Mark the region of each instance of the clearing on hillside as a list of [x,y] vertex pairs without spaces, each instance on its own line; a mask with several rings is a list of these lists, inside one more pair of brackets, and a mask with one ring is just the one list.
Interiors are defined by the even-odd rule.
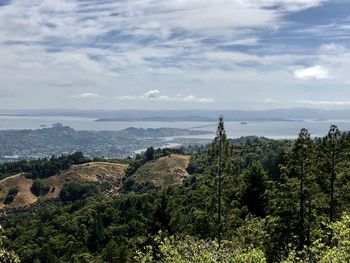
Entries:
[[142,166],[137,170],[133,176],[134,180],[139,183],[145,182],[149,182],[153,183],[157,187],[166,187],[177,184],[181,184],[184,178],[188,177],[187,169],[189,165],[190,161],[190,156],[181,155],[177,154],[173,154],[169,156],[162,157],[154,161],[149,162]]

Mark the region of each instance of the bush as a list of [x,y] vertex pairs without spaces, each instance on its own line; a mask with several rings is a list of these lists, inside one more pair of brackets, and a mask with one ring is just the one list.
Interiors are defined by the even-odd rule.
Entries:
[[33,195],[37,196],[41,196],[45,195],[50,191],[50,187],[48,186],[43,185],[40,180],[35,180],[32,185],[31,189],[30,189],[33,194]]
[[4,241],[8,240],[6,239],[8,238],[4,235],[4,231],[2,227],[0,225],[0,262],[7,263],[19,263],[20,261],[19,257],[12,251],[8,251],[8,250],[4,248]]
[[64,185],[59,195],[61,201],[65,203],[72,202],[74,202],[81,199],[85,199],[88,197],[101,195],[101,191],[99,186],[93,183],[83,183],[73,182],[74,181],[64,184]]
[[15,188],[11,188],[8,193],[4,200],[4,204],[6,205],[11,204],[18,193],[19,191],[17,187]]
[[[174,263],[192,263],[202,262],[213,263],[217,262],[236,263],[266,263],[267,261],[263,251],[252,247],[248,249],[234,248],[229,246],[218,249],[218,244],[214,241],[197,240],[192,237],[187,237],[180,239],[173,237],[162,237],[162,233],[153,241],[158,245],[156,249],[152,248],[152,246],[147,246],[145,249],[146,252],[136,251],[135,261],[147,263],[155,262]],[[154,251],[157,251],[155,256]]]

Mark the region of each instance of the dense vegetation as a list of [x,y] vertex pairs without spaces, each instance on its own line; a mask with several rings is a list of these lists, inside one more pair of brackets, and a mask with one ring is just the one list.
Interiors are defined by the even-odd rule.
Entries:
[[85,163],[91,161],[90,159],[85,157],[81,152],[76,152],[69,155],[53,156],[50,158],[46,158],[35,160],[29,160],[31,161],[24,160],[16,162],[12,162],[0,164],[0,180],[15,174],[21,173],[25,173],[29,179],[30,178],[35,179],[40,178],[40,179],[49,177],[55,175],[59,172],[68,169],[72,165]]
[[181,185],[157,190],[146,185],[133,188],[127,183],[140,165],[168,153],[150,149],[131,163],[122,194],[113,198],[104,196],[96,185],[71,183],[65,185],[60,194],[61,202],[44,203],[38,210],[11,214],[2,220],[8,239],[3,243],[7,251],[15,251],[24,262],[211,262],[350,262],[350,166],[350,134],[341,132],[333,125],[325,138],[312,139],[306,129],[302,129],[296,141],[284,140],[279,141],[256,138],[248,138],[232,141],[226,138],[224,127],[221,118],[216,139],[205,149],[191,148],[191,162],[188,168],[189,175]]

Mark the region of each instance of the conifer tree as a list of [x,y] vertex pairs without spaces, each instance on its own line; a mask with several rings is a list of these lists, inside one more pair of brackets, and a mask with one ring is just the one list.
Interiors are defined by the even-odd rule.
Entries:
[[342,158],[341,134],[337,126],[333,125],[329,129],[328,135],[324,138],[323,143],[323,153],[325,158],[326,170],[329,174],[329,220],[331,224],[334,221],[335,213],[335,186],[336,176],[339,164]]
[[222,226],[222,202],[223,184],[222,186],[224,176],[231,172],[234,164],[229,160],[233,155],[233,146],[229,143],[224,126],[224,119],[222,115],[219,117],[218,128],[217,126],[216,136],[212,144],[212,146],[209,152],[210,155],[215,158],[216,164],[216,176],[215,176],[217,200],[217,236],[219,247],[220,249],[221,243],[221,239],[223,227]]
[[[292,150],[292,158],[291,175],[297,177],[299,181],[298,200],[299,198],[299,219],[298,217],[299,225],[299,248],[302,250],[305,244],[306,235],[310,236],[309,233],[306,233],[305,226],[305,218],[307,213],[310,215],[312,207],[311,196],[312,196],[308,188],[311,182],[310,177],[312,177],[311,166],[312,166],[313,148],[313,142],[307,129],[305,128],[301,130]],[[306,213],[306,201],[308,201],[308,211]],[[310,226],[310,221],[306,223]],[[310,220],[310,217],[307,219]]]
[[[328,134],[323,138],[321,147],[320,151],[321,153],[321,174],[323,174],[323,181],[326,182],[324,186],[324,192],[326,193],[328,201],[328,217],[330,223],[334,222],[336,217],[337,200],[336,196],[337,188],[337,178],[342,169],[342,165],[345,159],[346,155],[346,144],[345,135],[340,132],[336,125],[331,125]],[[332,232],[330,232],[329,237],[329,244],[332,240]]]
[[267,185],[267,175],[263,167],[260,162],[255,162],[248,167],[247,171],[244,176],[245,184],[245,188],[243,194],[242,203],[247,206],[249,211],[255,216],[260,217],[264,217],[266,214],[266,200],[265,193]]

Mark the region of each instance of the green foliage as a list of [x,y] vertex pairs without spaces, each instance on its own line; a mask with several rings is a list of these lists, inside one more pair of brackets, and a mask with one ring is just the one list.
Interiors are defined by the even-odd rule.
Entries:
[[102,251],[102,256],[103,262],[110,263],[128,262],[130,257],[130,253],[125,245],[126,244],[121,244],[119,247],[116,242],[113,239],[108,242],[106,246]]
[[226,243],[220,250],[218,244],[214,241],[197,240],[191,237],[179,238],[173,236],[168,237],[161,234],[155,238],[154,242],[156,245],[156,253],[154,253],[154,249],[150,246],[146,247],[145,252],[138,251],[136,252],[135,261],[142,263],[160,262],[167,263],[195,263],[199,262],[214,263],[218,262],[229,263],[263,263],[267,262],[263,252],[261,250],[254,248],[245,249],[235,248]]
[[223,120],[223,116],[220,116],[218,126],[214,140],[211,147],[208,152],[208,155],[212,157],[214,162],[213,169],[215,170],[210,172],[212,176],[214,173],[213,188],[214,190],[212,194],[213,200],[216,196],[217,200],[216,202],[217,210],[217,224],[216,222],[218,244],[220,248],[221,245],[221,237],[224,229],[222,223],[222,219],[224,215],[223,210],[223,200],[225,188],[223,183],[226,176],[234,174],[235,166],[233,160],[234,152],[233,145],[230,144],[227,138]]
[[34,195],[39,196],[43,196],[47,194],[50,190],[50,188],[49,186],[45,186],[40,180],[34,180],[30,190],[33,194]]
[[123,184],[122,191],[124,193],[128,193],[132,192],[139,193],[143,193],[151,191],[156,189],[156,186],[151,182],[140,182],[142,183],[137,182],[131,177],[125,179]]
[[20,261],[19,257],[12,251],[8,250],[4,247],[4,241],[8,240],[7,239],[5,235],[4,237],[4,231],[1,225],[0,228],[0,262],[5,263],[19,263]]
[[154,160],[155,156],[155,152],[153,147],[149,147],[149,149],[148,147],[145,153],[145,157],[147,161],[151,161]]
[[59,195],[61,201],[65,203],[70,202],[74,202],[81,199],[84,199],[91,196],[96,196],[101,195],[101,191],[98,185],[91,183],[81,183],[73,181],[70,182],[66,183],[65,183]]
[[36,160],[27,161],[25,160],[0,164],[0,179],[3,179],[12,175],[20,173],[25,173],[28,178],[36,179],[41,178],[45,178],[56,175],[60,171],[68,169],[72,165],[85,163],[91,161],[87,158],[80,152],[76,152],[70,155],[53,156],[49,159],[47,158]]
[[50,245],[44,245],[42,249],[41,248],[40,258],[40,262],[43,263],[58,263],[58,259],[57,258],[53,253],[51,248]]
[[285,263],[311,263],[315,262],[326,263],[337,263],[350,262],[350,217],[348,214],[344,214],[344,215],[340,221],[331,224],[330,229],[333,234],[332,244],[329,245],[328,242],[321,239],[314,241],[312,245],[308,247],[305,247],[302,251],[298,251],[292,250],[287,259],[282,262]]
[[105,262],[112,263],[116,263],[120,262],[120,260],[118,250],[118,246],[116,242],[113,239],[109,241],[106,246],[102,251],[102,257]]
[[266,198],[267,182],[268,178],[266,173],[263,167],[259,161],[250,165],[247,169],[244,174],[245,187],[243,191],[242,201],[242,205],[246,205],[250,213],[251,213],[255,216],[260,217],[264,217],[266,214],[266,210],[267,202]]
[[17,187],[9,189],[7,196],[5,198],[3,203],[6,205],[11,204],[18,193],[19,191]]

